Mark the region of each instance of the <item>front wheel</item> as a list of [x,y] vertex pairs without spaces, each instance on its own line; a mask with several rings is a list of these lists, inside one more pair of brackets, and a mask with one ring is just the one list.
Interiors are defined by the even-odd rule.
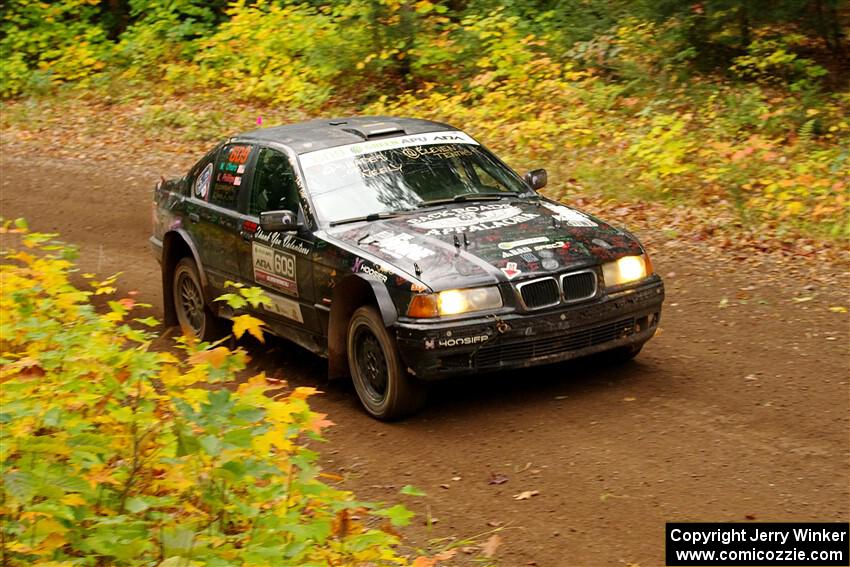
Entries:
[[348,361],[353,382],[359,398],[366,411],[375,418],[386,421],[400,418],[412,414],[423,406],[427,394],[425,384],[409,374],[402,365],[395,342],[387,331],[379,314],[374,307],[365,306],[357,309],[352,316],[349,324],[347,342]]
[[602,355],[608,360],[615,364],[620,364],[628,362],[635,358],[641,351],[643,346],[643,343],[635,345],[630,345],[614,349]]
[[179,260],[174,269],[172,285],[174,303],[178,322],[184,334],[189,334],[203,341],[209,341],[218,337],[218,320],[207,306],[204,297],[196,264],[191,258],[185,257]]

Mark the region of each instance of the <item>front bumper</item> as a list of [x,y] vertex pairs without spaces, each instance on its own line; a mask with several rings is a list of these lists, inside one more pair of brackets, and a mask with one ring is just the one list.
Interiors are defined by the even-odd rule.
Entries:
[[580,305],[557,308],[540,313],[514,313],[448,322],[420,323],[400,322],[396,324],[397,342],[402,359],[411,373],[422,379],[437,379],[474,372],[526,367],[563,361],[621,347],[641,345],[653,336],[658,326],[664,294],[663,282],[657,276],[647,283],[636,288],[608,295]]

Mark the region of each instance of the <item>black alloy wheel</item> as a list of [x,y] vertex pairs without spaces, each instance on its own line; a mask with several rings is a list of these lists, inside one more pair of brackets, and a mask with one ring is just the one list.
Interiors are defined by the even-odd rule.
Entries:
[[403,366],[397,351],[395,340],[388,332],[379,313],[373,306],[364,306],[357,309],[352,316],[349,325],[347,344],[349,367],[355,388],[363,406],[369,414],[378,419],[387,421],[407,416],[418,410],[425,402],[427,391],[424,383],[409,374]]
[[196,265],[192,258],[184,257],[175,266],[173,278],[173,295],[175,308],[179,325],[185,334],[190,334],[202,341],[207,341],[215,338],[216,318],[206,305]]

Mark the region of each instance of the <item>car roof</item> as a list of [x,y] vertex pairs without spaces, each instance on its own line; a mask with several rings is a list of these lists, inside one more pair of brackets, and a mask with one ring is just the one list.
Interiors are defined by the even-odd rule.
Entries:
[[329,119],[318,119],[304,122],[249,131],[234,137],[239,139],[281,143],[289,147],[298,154],[375,139],[405,135],[410,135],[456,129],[447,124],[419,119],[384,116],[363,116]]

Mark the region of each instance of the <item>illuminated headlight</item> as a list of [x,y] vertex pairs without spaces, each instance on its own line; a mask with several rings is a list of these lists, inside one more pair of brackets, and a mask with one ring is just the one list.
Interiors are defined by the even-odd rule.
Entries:
[[475,288],[443,291],[435,294],[425,294],[414,296],[408,310],[408,316],[420,318],[453,315],[498,308],[503,305],[501,295],[498,289],[494,287]]
[[602,266],[603,276],[606,287],[616,287],[643,279],[652,274],[652,266],[648,256],[644,255],[638,256],[624,256],[615,261],[603,264]]

